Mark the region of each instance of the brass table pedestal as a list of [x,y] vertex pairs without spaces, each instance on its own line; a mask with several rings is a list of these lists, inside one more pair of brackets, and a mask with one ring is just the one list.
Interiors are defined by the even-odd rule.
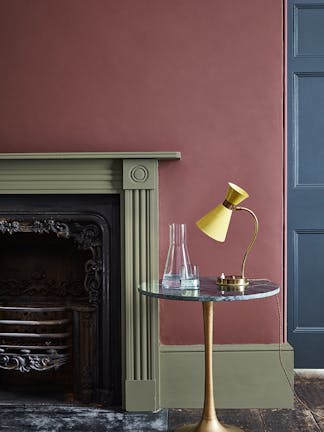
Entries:
[[205,356],[205,393],[203,413],[201,421],[197,424],[186,425],[176,429],[176,432],[244,432],[243,429],[234,426],[222,425],[218,420],[216,416],[214,401],[213,384],[212,356],[213,352],[213,301],[202,302],[204,323]]
[[177,429],[176,432],[244,432],[242,429],[235,426],[223,425],[219,422],[216,416],[214,403],[213,384],[212,356],[213,350],[213,303],[227,301],[244,301],[269,297],[278,294],[280,290],[279,286],[267,280],[250,280],[248,285],[242,291],[233,289],[232,291],[219,288],[216,283],[217,279],[214,277],[201,277],[199,290],[185,289],[177,289],[165,288],[158,281],[147,283],[142,283],[139,288],[139,292],[144,295],[161,299],[174,300],[197,301],[202,302],[204,323],[205,355],[205,389],[204,406],[201,421],[197,424],[183,426]]

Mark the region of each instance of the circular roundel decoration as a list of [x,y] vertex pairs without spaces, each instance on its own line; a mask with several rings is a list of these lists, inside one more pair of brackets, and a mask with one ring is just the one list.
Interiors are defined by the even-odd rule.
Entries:
[[130,177],[134,182],[141,183],[145,182],[148,178],[149,177],[149,173],[146,167],[141,165],[139,165],[131,169],[130,176]]

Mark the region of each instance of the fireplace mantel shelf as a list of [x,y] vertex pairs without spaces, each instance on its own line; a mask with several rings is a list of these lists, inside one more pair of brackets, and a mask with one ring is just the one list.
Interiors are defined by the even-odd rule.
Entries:
[[158,181],[157,171],[159,162],[181,159],[181,152],[67,152],[45,153],[0,153],[0,194],[61,194],[98,193],[115,194],[127,189],[156,189]]
[[0,159],[44,159],[146,159],[169,160],[177,160],[181,159],[181,153],[176,151],[171,152],[69,152],[35,153],[0,153]]

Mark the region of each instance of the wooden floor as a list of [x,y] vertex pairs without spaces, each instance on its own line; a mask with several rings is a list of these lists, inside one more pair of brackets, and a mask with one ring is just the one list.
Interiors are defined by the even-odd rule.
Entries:
[[[260,410],[256,409],[246,410],[217,410],[217,416],[221,422],[241,427],[245,432],[324,432],[324,371],[315,372],[297,371],[295,378],[295,389],[297,393],[306,403],[309,409],[303,405],[296,398],[295,403],[295,408],[291,410]],[[169,410],[168,423],[168,431],[172,432],[178,427],[184,424],[197,422],[201,414],[201,410]],[[310,409],[315,412],[311,413]]]

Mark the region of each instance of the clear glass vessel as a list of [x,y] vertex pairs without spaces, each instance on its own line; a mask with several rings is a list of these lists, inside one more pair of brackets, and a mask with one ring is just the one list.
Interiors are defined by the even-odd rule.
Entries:
[[[199,277],[197,271],[197,266],[192,266],[190,260],[187,246],[186,231],[186,224],[181,224],[173,223],[169,225],[169,239],[170,243],[165,266],[162,283],[165,288],[190,288],[194,289],[199,287]],[[194,273],[192,269],[196,269]]]

